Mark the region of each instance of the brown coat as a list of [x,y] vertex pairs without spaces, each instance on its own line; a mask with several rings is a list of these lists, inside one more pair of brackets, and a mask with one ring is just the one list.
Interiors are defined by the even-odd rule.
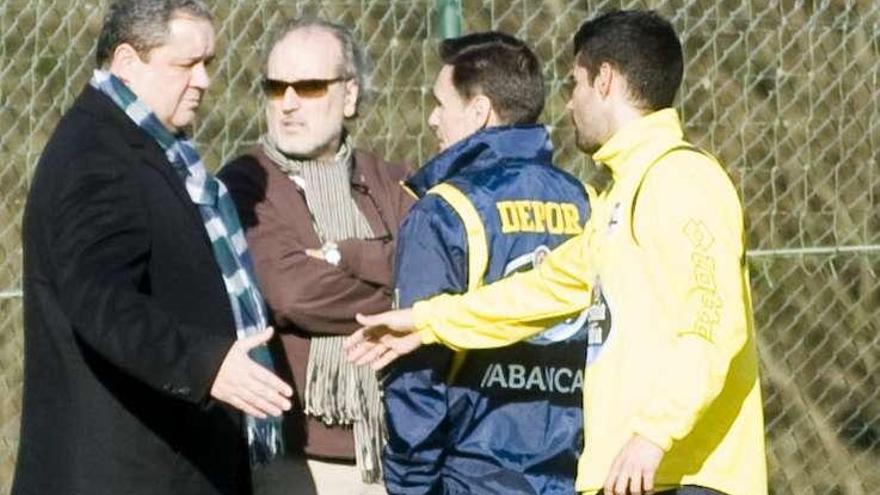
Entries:
[[281,338],[299,402],[285,420],[288,449],[297,450],[300,445],[307,456],[354,460],[353,435],[350,428],[342,427],[329,428],[302,412],[310,338],[319,335],[352,333],[358,326],[354,318],[356,313],[373,313],[391,308],[393,258],[398,227],[413,200],[400,183],[409,171],[406,167],[389,163],[371,154],[356,149],[351,183],[353,199],[365,216],[375,235],[372,239],[349,239],[338,242],[342,259],[338,266],[307,256],[304,250],[320,248],[322,243],[314,229],[302,190],[272,163],[259,147],[225,165],[218,176],[227,186],[240,214],[262,289],[273,316],[273,323]]

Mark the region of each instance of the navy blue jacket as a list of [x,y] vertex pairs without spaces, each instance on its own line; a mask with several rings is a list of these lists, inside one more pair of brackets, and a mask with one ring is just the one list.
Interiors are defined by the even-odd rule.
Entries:
[[[384,457],[385,483],[390,494],[573,494],[577,459],[582,447],[582,386],[585,355],[585,332],[580,314],[565,321],[548,323],[548,331],[529,341],[500,349],[472,351],[457,356],[442,346],[429,346],[399,360],[384,376],[384,399],[389,435]],[[582,230],[590,211],[582,183],[552,164],[552,146],[544,126],[489,127],[446,149],[420,169],[406,184],[419,198],[400,229],[395,270],[398,307],[409,307],[416,301],[441,293],[460,293],[530,267],[551,249]]]

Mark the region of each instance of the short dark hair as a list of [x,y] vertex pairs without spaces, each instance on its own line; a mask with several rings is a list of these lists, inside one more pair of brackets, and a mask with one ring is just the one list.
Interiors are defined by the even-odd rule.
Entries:
[[682,80],[683,60],[681,44],[671,24],[654,11],[629,10],[625,11],[613,11],[599,16],[582,24],[574,38],[574,52],[577,63],[586,69],[591,78],[595,79],[602,63],[608,63],[626,79],[632,97],[640,107],[653,111],[671,106]]
[[97,43],[96,60],[98,67],[104,67],[111,61],[114,50],[121,44],[126,43],[132,46],[142,58],[148,57],[150,50],[166,43],[169,32],[169,23],[176,15],[184,15],[212,21],[212,14],[201,0],[115,0],[108,8]]
[[286,21],[277,29],[272,32],[263,54],[263,71],[267,70],[269,57],[274,47],[289,34],[293,32],[305,29],[322,29],[330,33],[339,41],[342,52],[342,65],[341,69],[343,77],[356,79],[359,89],[359,95],[355,109],[360,110],[361,102],[367,98],[371,91],[370,85],[371,63],[365,50],[355,37],[351,29],[340,24],[313,17],[302,17]]
[[452,82],[460,96],[468,100],[479,94],[485,95],[491,102],[496,113],[505,124],[535,123],[542,112],[544,104],[544,85],[539,61],[526,44],[513,36],[499,32],[482,32],[445,40],[440,45],[440,55],[443,63],[453,67]]

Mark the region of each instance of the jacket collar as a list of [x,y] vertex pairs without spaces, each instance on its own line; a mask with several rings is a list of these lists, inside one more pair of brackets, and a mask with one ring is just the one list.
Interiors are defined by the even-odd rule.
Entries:
[[490,127],[479,131],[443,151],[430,160],[406,181],[406,186],[419,197],[424,196],[429,189],[465,171],[474,171],[494,165],[509,159],[524,160],[551,165],[553,148],[547,130],[543,125],[535,124]]
[[628,165],[635,154],[645,152],[646,148],[663,147],[669,143],[682,140],[683,134],[679,118],[676,109],[667,108],[646,115],[641,118],[626,125],[615,133],[592,157],[596,163],[602,163],[609,167],[615,179],[621,175],[627,173]]
[[101,120],[110,120],[115,123],[114,127],[121,135],[127,144],[135,148],[153,148],[163,160],[165,155],[158,143],[132,121],[119,106],[114,103],[109,97],[87,83],[80,98],[74,105]]
[[[93,116],[99,122],[108,121],[112,123],[111,128],[114,136],[121,138],[135,153],[132,158],[142,161],[156,170],[161,174],[179,199],[183,202],[191,218],[200,228],[204,229],[204,222],[200,213],[192,201],[181,177],[170,163],[158,142],[150,136],[143,130],[115,103],[109,97],[93,87],[87,84],[75,105],[78,110],[83,111]],[[206,234],[203,239],[210,245],[210,241]]]

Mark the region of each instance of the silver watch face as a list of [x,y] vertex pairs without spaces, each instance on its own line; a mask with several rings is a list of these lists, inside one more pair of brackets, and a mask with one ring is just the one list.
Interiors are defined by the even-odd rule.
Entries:
[[330,247],[325,249],[323,255],[324,253],[324,260],[333,265],[338,265],[341,260],[341,254],[339,250],[335,247]]

